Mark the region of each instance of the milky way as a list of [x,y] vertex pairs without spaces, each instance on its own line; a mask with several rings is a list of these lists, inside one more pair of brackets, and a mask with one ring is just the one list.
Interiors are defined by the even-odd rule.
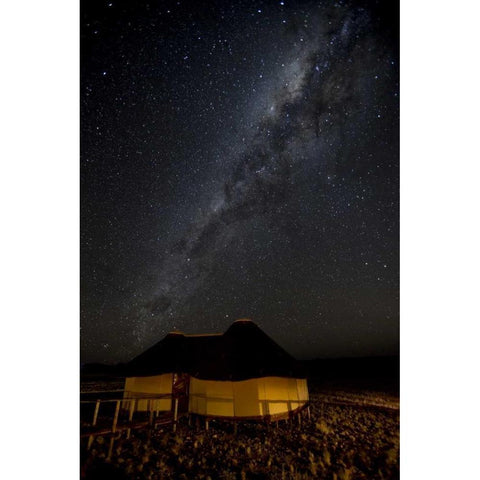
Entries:
[[235,318],[251,317],[283,346],[299,357],[390,354],[398,350],[398,45],[396,10],[381,9],[376,2],[209,2],[209,8],[177,3],[82,2],[81,124],[82,252],[81,328],[82,356],[83,361],[126,361],[175,328],[188,332],[224,331]]

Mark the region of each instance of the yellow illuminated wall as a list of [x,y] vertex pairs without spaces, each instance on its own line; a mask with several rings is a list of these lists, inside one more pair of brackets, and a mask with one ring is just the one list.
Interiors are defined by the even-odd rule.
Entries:
[[[145,396],[153,396],[156,394],[172,394],[172,373],[159,375],[146,377],[130,377],[126,378],[124,392],[124,398],[140,397]],[[167,411],[171,409],[171,398],[164,399],[152,400],[152,410]],[[144,399],[137,402],[136,410],[148,410],[148,400]],[[125,402],[124,408],[128,408],[127,402]]]
[[234,417],[253,417],[286,413],[303,405],[308,401],[308,391],[306,379],[297,379],[278,377],[266,377],[235,382],[227,381],[220,381],[202,380],[191,377],[190,382],[189,412],[204,415]]

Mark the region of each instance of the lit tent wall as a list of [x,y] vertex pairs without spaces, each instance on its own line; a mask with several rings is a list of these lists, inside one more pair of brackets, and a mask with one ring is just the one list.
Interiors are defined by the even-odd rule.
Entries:
[[[198,335],[187,335],[177,332],[170,333],[164,339],[136,358],[128,366],[128,375],[125,385],[125,397],[155,394],[179,395],[183,399],[180,411],[211,417],[247,419],[282,418],[306,405],[309,398],[306,378],[296,360],[271,339],[252,321],[243,319],[235,321],[224,334]],[[158,410],[168,410],[172,408],[171,397],[159,400]],[[137,408],[146,410],[147,402],[142,400]]]

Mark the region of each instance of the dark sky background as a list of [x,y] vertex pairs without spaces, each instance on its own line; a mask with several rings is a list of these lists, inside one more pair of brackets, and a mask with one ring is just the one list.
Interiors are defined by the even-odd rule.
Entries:
[[249,317],[297,358],[397,354],[399,339],[399,126],[398,4],[391,1],[254,2],[250,1],[160,2],[81,0],[81,361],[115,362],[129,360],[176,328],[188,333],[223,332],[236,318]]

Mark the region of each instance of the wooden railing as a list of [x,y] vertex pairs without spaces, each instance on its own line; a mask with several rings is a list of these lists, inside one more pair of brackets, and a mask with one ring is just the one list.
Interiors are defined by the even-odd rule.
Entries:
[[[179,397],[171,394],[156,394],[132,392],[120,390],[113,391],[83,392],[82,397],[97,396],[93,399],[81,399],[81,437],[88,437],[87,449],[90,449],[96,436],[108,436],[110,440],[107,458],[111,458],[115,441],[125,430],[127,439],[129,438],[133,429],[148,428],[153,429],[160,425],[171,425],[174,433],[177,429],[178,417]],[[301,413],[304,409],[310,419],[309,401],[299,400],[272,400],[259,400],[263,405],[263,415],[250,417],[254,419],[271,418],[267,421],[276,421],[278,427],[278,420],[297,417],[299,426],[301,423]],[[270,404],[288,404],[288,411],[283,413],[270,415]],[[217,397],[212,397],[200,394],[191,394],[191,398],[201,398],[205,400],[233,402],[233,398]],[[203,415],[196,412],[190,412],[205,417],[205,427],[208,431],[209,419],[221,418],[217,415]],[[158,409],[159,401],[167,399],[171,400],[170,407],[166,409]],[[235,432],[236,430],[236,422],[249,418],[233,416],[229,418],[235,422]],[[146,402],[146,408],[138,408],[140,402]],[[122,393],[121,399],[117,393]]]
[[[169,394],[140,394],[121,390],[123,398],[99,398],[88,400],[80,400],[81,408],[81,437],[88,437],[87,449],[91,448],[95,437],[101,435],[110,437],[110,443],[107,458],[111,458],[115,439],[119,437],[124,430],[128,439],[132,429],[145,428],[154,428],[159,425],[173,425],[173,431],[176,431],[178,418],[178,406],[179,398]],[[161,410],[155,407],[157,400],[172,399],[173,403],[173,409]],[[82,396],[96,394],[107,397],[120,391],[113,391],[103,392],[83,392]],[[137,410],[140,401],[147,402],[146,410]]]

